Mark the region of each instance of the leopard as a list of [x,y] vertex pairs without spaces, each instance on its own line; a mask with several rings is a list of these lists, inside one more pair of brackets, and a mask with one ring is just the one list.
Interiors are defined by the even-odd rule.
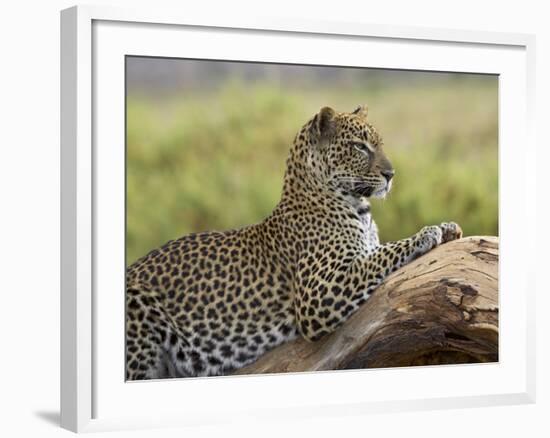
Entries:
[[320,109],[298,130],[288,154],[280,199],[270,214],[258,223],[231,230],[197,232],[170,241],[134,262],[126,269],[126,380],[217,376],[230,374],[255,361],[274,347],[301,337],[310,342],[315,342],[334,332],[359,309],[390,274],[443,243],[462,237],[462,229],[453,221],[423,227],[411,237],[382,243],[371,210],[371,198],[385,198],[391,190],[395,171],[385,152],[382,136],[370,122],[366,104],[350,112],[338,112],[327,106]]

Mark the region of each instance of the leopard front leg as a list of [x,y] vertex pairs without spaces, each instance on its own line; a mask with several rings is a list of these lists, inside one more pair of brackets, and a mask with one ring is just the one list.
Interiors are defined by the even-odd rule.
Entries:
[[463,234],[461,229],[454,221],[436,226],[423,227],[417,234],[409,238],[380,245],[367,253],[359,254],[349,262],[345,262],[348,256],[346,253],[338,254],[338,261],[329,261],[330,269],[319,269],[314,272],[304,263],[296,278],[295,312],[298,329],[305,339],[314,341],[333,331],[353,314],[358,308],[385,279],[389,274],[404,266],[442,243],[460,238]]

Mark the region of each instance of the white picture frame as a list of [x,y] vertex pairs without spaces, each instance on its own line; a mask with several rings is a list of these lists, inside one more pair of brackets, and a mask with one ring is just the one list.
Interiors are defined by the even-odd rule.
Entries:
[[[215,423],[250,418],[287,418],[475,406],[529,403],[535,401],[534,342],[534,272],[520,255],[534,246],[533,232],[525,237],[513,232],[518,223],[533,224],[521,228],[534,230],[534,216],[529,215],[527,207],[535,206],[534,141],[532,132],[534,96],[534,35],[417,28],[356,23],[316,22],[247,17],[227,22],[221,17],[156,10],[128,10],[104,7],[78,6],[61,12],[61,426],[75,432]],[[164,56],[368,66],[375,67],[494,73],[500,76],[499,112],[500,278],[500,363],[464,366],[278,375],[229,377],[152,382],[124,382],[123,316],[124,302],[124,243],[124,139],[124,76],[121,72],[124,55]],[[189,403],[177,395],[194,394]],[[369,48],[369,59],[356,55]],[[516,144],[521,144],[522,154],[513,154]],[[291,404],[285,396],[291,390],[295,395]]]

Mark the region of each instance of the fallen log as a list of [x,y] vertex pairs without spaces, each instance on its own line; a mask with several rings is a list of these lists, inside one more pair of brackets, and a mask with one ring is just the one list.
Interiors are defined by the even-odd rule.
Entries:
[[498,238],[482,236],[465,238],[444,244],[392,274],[385,281],[350,319],[333,333],[318,341],[311,343],[300,338],[271,350],[254,363],[236,371],[235,374],[248,374],[391,367],[423,365],[493,362],[498,361]]

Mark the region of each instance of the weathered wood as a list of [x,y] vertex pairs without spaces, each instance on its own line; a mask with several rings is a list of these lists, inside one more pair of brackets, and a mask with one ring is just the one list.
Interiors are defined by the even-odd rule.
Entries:
[[342,326],[330,335],[319,341],[312,343],[299,339],[278,347],[264,355],[256,362],[237,371],[236,374],[272,373],[361,368],[372,368],[454,363],[489,362],[498,361],[498,237],[469,237],[444,244],[391,275],[373,294],[371,298]]

